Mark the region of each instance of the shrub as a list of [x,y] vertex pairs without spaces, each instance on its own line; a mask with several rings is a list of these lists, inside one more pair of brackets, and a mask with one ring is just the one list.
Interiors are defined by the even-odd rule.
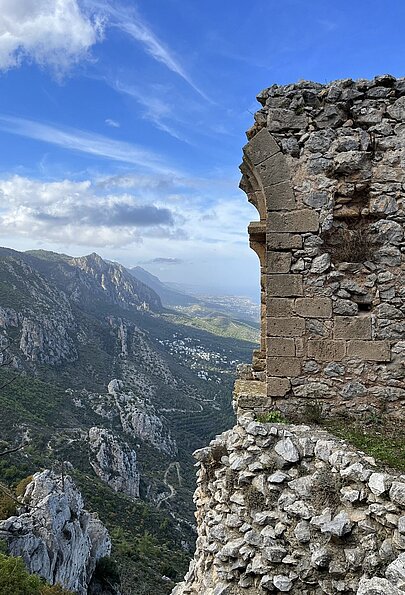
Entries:
[[0,593],[12,595],[73,595],[71,592],[64,589],[59,585],[52,586],[46,585],[40,577],[36,575],[30,575],[27,571],[21,558],[7,556],[0,553]]
[[17,497],[22,496],[24,495],[26,488],[31,481],[32,481],[33,477],[34,476],[30,475],[29,476],[20,481],[17,485],[15,489],[15,494],[16,492]]
[[256,419],[261,423],[286,423],[286,419],[283,417],[282,413],[278,410],[275,409],[270,411],[257,414]]
[[113,584],[120,584],[120,577],[118,568],[117,564],[113,558],[109,557],[103,557],[97,561],[96,567],[94,575],[94,579],[98,581],[102,584],[105,582]]
[[245,495],[245,501],[248,507],[253,510],[261,510],[265,508],[266,503],[266,499],[264,495],[258,490],[253,486],[249,486],[246,491],[244,495]]
[[12,498],[0,490],[0,520],[5,519],[16,514],[16,504]]
[[361,220],[356,222],[356,227],[334,227],[323,235],[325,249],[330,253],[333,262],[338,263],[344,262],[353,263],[362,263],[371,260],[378,246],[370,231],[367,223]]

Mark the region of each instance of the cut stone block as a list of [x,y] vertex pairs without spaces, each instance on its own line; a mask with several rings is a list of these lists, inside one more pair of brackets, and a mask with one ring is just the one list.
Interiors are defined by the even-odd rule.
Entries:
[[261,182],[263,187],[267,187],[282,182],[290,181],[290,173],[285,156],[280,151],[265,160],[256,166],[254,168],[257,177]]
[[304,319],[296,317],[284,318],[278,318],[268,317],[267,320],[267,335],[270,337],[296,337],[303,336],[305,332],[305,323]]
[[302,238],[299,234],[277,233],[268,233],[266,242],[267,244],[267,248],[271,250],[279,250],[298,249],[302,248]]
[[303,296],[303,280],[302,275],[296,274],[269,274],[267,277],[267,281],[268,295],[274,297]]
[[295,208],[296,204],[294,193],[290,181],[286,182],[283,182],[264,188],[264,192],[266,199],[267,209],[268,211],[291,210]]
[[268,297],[267,302],[267,311],[270,317],[287,317],[293,314],[293,306],[294,302],[293,299],[283,298],[278,298]]
[[265,371],[266,365],[266,355],[265,351],[258,350],[254,350],[253,352],[252,361],[252,366],[254,371]]
[[301,372],[301,359],[292,357],[267,357],[267,372],[270,376],[293,377],[299,376]]
[[311,298],[298,298],[295,302],[295,313],[300,316],[311,318],[332,318],[332,300],[329,298],[321,298],[313,297]]
[[284,233],[295,233],[316,232],[319,227],[319,216],[316,211],[309,209],[303,209],[284,213],[276,212],[268,214],[267,232]]
[[267,380],[267,395],[273,397],[284,397],[289,391],[291,387],[290,381],[286,378],[278,377],[268,377]]
[[234,395],[257,395],[266,396],[266,383],[264,382],[253,380],[246,380],[236,379],[234,386]]
[[267,273],[287,273],[290,271],[291,261],[292,256],[290,252],[278,252],[269,251],[267,254]]
[[273,406],[273,400],[271,396],[262,397],[256,396],[250,396],[242,395],[235,399],[236,403],[238,409],[245,410],[253,410],[258,412],[270,410]]
[[268,341],[268,356],[280,356],[295,357],[295,343],[293,338],[272,337]]
[[280,148],[274,138],[266,128],[262,128],[243,148],[243,151],[253,165],[257,165],[273,155],[280,152]]
[[385,341],[372,341],[352,340],[347,342],[347,355],[349,356],[371,361],[390,361],[391,357],[389,343]]
[[342,340],[318,339],[308,340],[308,358],[318,361],[333,362],[340,361],[345,357],[346,351],[346,342]]
[[372,333],[371,316],[336,316],[334,320],[334,337],[338,339],[372,339]]

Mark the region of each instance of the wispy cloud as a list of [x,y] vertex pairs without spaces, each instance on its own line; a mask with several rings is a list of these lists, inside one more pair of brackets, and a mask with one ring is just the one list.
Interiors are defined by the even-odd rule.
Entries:
[[112,160],[133,164],[152,171],[163,174],[175,173],[176,172],[165,164],[163,158],[155,153],[124,141],[115,140],[101,135],[78,129],[70,128],[62,128],[26,119],[0,114],[0,129],[6,132],[56,145],[68,150],[76,151]]
[[106,124],[111,127],[115,128],[119,128],[120,127],[120,123],[118,121],[108,118],[106,119],[105,120],[105,124]]
[[173,137],[184,142],[189,143],[187,139],[172,126],[168,124],[165,120],[173,117],[172,109],[167,101],[163,101],[159,98],[146,93],[146,92],[131,85],[125,84],[117,80],[112,81],[107,81],[117,92],[132,97],[144,110],[143,117],[151,122],[159,129]]
[[141,17],[135,7],[128,8],[117,4],[113,6],[110,2],[101,0],[87,0],[87,4],[93,8],[98,10],[109,18],[109,24],[119,29],[141,44],[146,52],[154,59],[163,64],[170,70],[179,76],[191,86],[201,97],[210,102],[211,100],[195,83],[177,58],[172,50],[162,41],[157,36]]
[[157,257],[143,262],[140,264],[159,264],[172,265],[176,265],[183,264],[184,260],[179,258],[169,257]]

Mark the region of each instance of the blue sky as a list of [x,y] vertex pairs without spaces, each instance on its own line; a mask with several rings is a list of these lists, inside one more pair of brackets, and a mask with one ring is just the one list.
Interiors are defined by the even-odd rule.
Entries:
[[147,0],[137,2],[106,0],[0,0],[0,243],[18,249],[43,248],[78,255],[94,251],[129,266],[140,264],[165,280],[210,286],[225,291],[258,295],[258,258],[247,248],[246,225],[257,216],[238,187],[241,150],[256,107],[255,96],[264,87],[307,79],[324,83],[337,78],[371,77],[385,72],[404,77],[404,38],[405,4],[402,0],[378,1],[281,0],[221,0]]

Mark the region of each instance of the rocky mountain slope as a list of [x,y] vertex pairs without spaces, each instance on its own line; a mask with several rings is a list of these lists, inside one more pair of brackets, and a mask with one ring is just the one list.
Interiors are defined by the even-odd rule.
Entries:
[[80,258],[39,251],[23,253],[0,248],[0,342],[12,364],[0,369],[0,386],[14,380],[0,391],[0,439],[7,446],[18,445],[23,438],[29,445],[23,450],[0,460],[0,482],[11,485],[42,468],[60,469],[64,460],[72,464],[71,474],[85,497],[86,507],[99,513],[111,532],[114,558],[120,566],[125,594],[136,582],[136,593],[166,593],[183,573],[194,546],[193,507],[194,474],[191,453],[232,423],[230,397],[236,364],[249,358],[254,344],[221,336],[183,325],[180,317],[164,308],[158,295],[119,264],[107,262],[94,254]]
[[38,574],[50,584],[58,584],[80,595],[86,595],[98,561],[111,553],[111,541],[106,529],[95,514],[85,511],[82,496],[68,475],[63,480],[48,470],[40,473],[36,473],[28,484],[21,498],[20,514],[9,518],[0,522],[0,537],[6,541],[10,555],[22,557],[29,572]]

